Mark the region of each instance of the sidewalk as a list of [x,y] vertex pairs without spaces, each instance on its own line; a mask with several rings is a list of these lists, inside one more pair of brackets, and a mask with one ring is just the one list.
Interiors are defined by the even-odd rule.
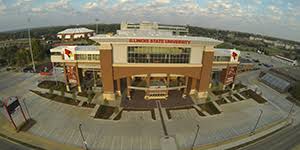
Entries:
[[81,148],[63,144],[58,143],[39,136],[34,135],[26,132],[21,131],[17,133],[15,130],[7,120],[6,120],[2,114],[0,116],[0,125],[1,123],[0,130],[0,136],[7,139],[12,142],[32,148],[37,149],[57,150],[82,150]]

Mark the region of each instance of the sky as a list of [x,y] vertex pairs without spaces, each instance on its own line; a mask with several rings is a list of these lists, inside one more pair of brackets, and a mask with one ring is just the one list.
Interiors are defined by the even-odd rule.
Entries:
[[[0,31],[5,31],[9,30],[26,28],[28,26],[33,27],[48,26],[95,23],[97,18],[99,23],[119,23],[123,21],[138,23],[138,22],[147,21],[169,24],[190,25],[204,27],[263,34],[296,41],[300,41],[300,0],[0,0]],[[30,17],[30,23],[27,21]]]

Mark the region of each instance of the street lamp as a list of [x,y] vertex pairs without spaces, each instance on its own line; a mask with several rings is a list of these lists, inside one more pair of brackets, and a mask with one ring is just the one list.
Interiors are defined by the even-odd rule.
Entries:
[[96,34],[98,34],[98,23],[99,19],[97,18],[95,19],[96,25]]
[[81,122],[79,125],[79,129],[81,136],[83,140],[83,145],[84,143],[85,150],[88,150],[86,139],[84,137],[82,131],[82,125]]
[[260,113],[256,123],[253,130],[252,129],[251,134],[255,134],[254,133],[257,127],[263,113],[263,110],[261,109],[259,109]]
[[293,110],[295,103],[295,101],[292,105],[287,117],[287,119],[290,117],[293,111]]
[[31,37],[30,32],[30,18],[28,18],[28,35],[29,45],[31,57],[33,67],[33,71],[36,72],[36,70],[34,60],[32,49]]
[[191,150],[193,150],[196,140],[197,139],[200,128],[199,123],[197,126],[197,131],[192,145]]

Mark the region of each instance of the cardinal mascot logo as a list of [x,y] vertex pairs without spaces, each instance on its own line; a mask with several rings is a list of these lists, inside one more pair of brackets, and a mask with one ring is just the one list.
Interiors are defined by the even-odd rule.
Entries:
[[238,54],[236,52],[232,52],[232,56],[234,59],[235,61],[237,58]]
[[68,49],[65,49],[64,51],[65,57],[64,55],[65,60],[74,60],[74,55],[72,51]]
[[70,50],[66,49],[65,48],[65,53],[68,57],[70,60],[72,53]]

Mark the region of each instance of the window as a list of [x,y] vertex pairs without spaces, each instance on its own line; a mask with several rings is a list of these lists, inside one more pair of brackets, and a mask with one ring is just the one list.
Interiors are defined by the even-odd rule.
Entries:
[[88,60],[89,61],[100,60],[100,55],[98,54],[76,54],[76,60]]
[[230,61],[231,57],[229,56],[214,56],[214,61],[221,61],[226,62]]
[[148,47],[144,46],[144,47],[131,46],[129,47],[128,48],[128,63],[189,63],[191,48],[173,47]]
[[61,52],[51,52],[51,55],[61,55]]

